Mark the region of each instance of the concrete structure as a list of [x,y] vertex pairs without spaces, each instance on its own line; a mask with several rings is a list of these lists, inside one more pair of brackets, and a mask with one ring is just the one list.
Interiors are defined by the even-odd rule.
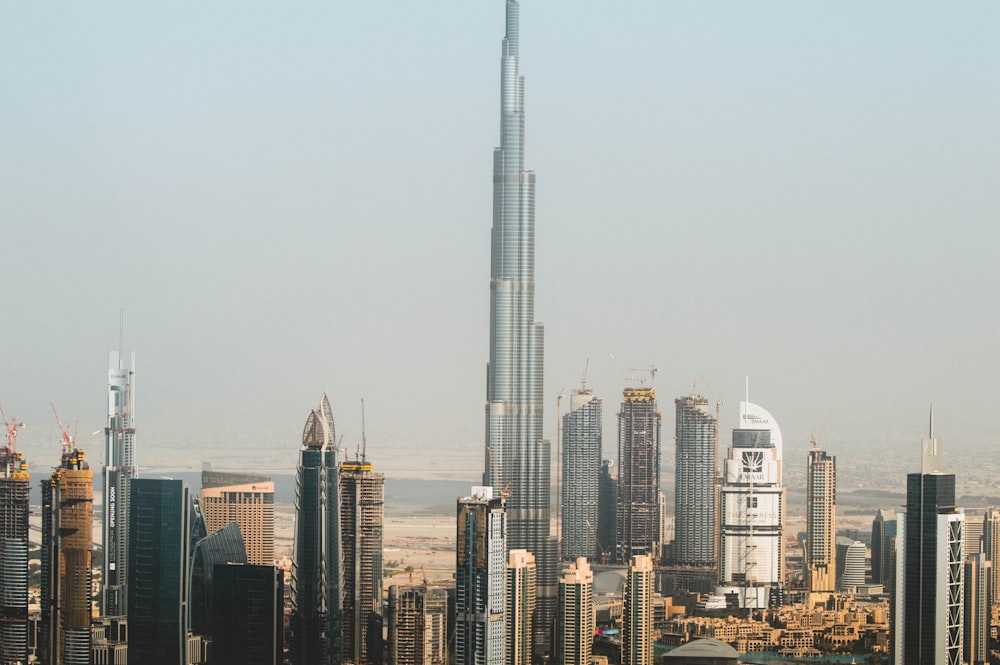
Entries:
[[739,661],[739,653],[726,643],[714,638],[707,638],[694,640],[669,652],[664,656],[665,662],[671,665],[737,665]]
[[23,459],[22,453],[15,449],[18,422],[14,420],[7,430],[7,446],[0,449],[0,565],[0,591],[0,663],[27,662],[29,640],[28,601],[29,497],[29,487],[30,477],[27,464]]
[[572,393],[570,412],[563,416],[562,423],[561,554],[562,558],[593,557],[597,551],[597,539],[599,496],[599,477],[601,469],[602,435],[602,400],[594,396],[592,389],[584,385]]
[[447,656],[448,599],[446,589],[429,587],[425,585],[411,586],[394,584],[389,587],[386,620],[388,634],[386,647],[387,665],[445,665]]
[[[807,540],[805,550],[805,561],[807,581],[807,587],[810,592],[827,592],[834,591],[836,587],[837,573],[835,560],[836,512],[836,458],[816,447],[813,440],[813,446],[808,455],[807,478]],[[862,559],[862,578],[859,583],[864,584],[864,572]]]
[[844,566],[838,582],[838,589],[842,591],[853,591],[865,584],[866,560],[866,547],[863,542],[856,541],[845,547]]
[[507,569],[506,609],[507,617],[506,654],[505,661],[507,665],[531,665],[533,652],[532,626],[536,607],[536,564],[534,556],[528,550],[509,550]]
[[894,567],[895,554],[893,547],[897,532],[896,516],[894,511],[880,509],[877,513],[872,525],[871,546],[871,580],[873,584],[882,584],[888,593],[892,591],[892,571]]
[[579,557],[576,561],[570,564],[561,577],[559,587],[555,637],[553,648],[553,663],[564,665],[591,665],[592,649],[595,631],[595,617],[593,595],[593,573],[585,557]]
[[457,508],[455,664],[460,665],[505,665],[505,643],[507,528],[505,498],[494,496],[493,487],[472,487],[470,496],[459,499]]
[[991,506],[985,513],[983,521],[983,552],[992,565],[990,575],[991,580],[990,587],[990,605],[1000,604],[1000,509]]
[[506,0],[506,32],[502,43],[501,72],[500,146],[494,150],[490,294],[490,348],[487,377],[484,485],[508,491],[509,544],[512,549],[526,549],[535,555],[538,568],[538,610],[536,614],[535,643],[544,649],[550,639],[549,634],[555,607],[558,549],[557,538],[551,535],[550,506],[550,442],[543,437],[543,395],[544,327],[535,320],[534,304],[535,296],[535,173],[525,169],[524,148],[525,110],[524,80],[519,71],[519,0]]
[[41,615],[37,648],[40,661],[49,665],[90,665],[91,652],[91,592],[93,533],[93,473],[85,459],[84,451],[75,448],[63,452],[60,465],[42,485],[42,531],[40,595]]
[[597,560],[601,562],[611,561],[614,557],[616,533],[617,474],[612,460],[602,460],[599,483],[597,542]]
[[233,522],[238,523],[246,548],[247,564],[269,566],[274,565],[274,484],[269,477],[211,471],[203,471],[200,503],[209,534],[214,533]]
[[655,580],[652,558],[647,555],[637,555],[632,558],[628,569],[623,602],[621,658],[622,665],[653,665],[653,643],[654,639],[653,624],[653,595]]
[[338,470],[334,421],[328,399],[324,393],[317,410],[311,411],[303,431],[296,485],[296,518],[291,587],[292,599],[290,665],[337,665],[343,661],[343,630],[344,574],[340,524],[340,475]]
[[784,582],[784,517],[785,495],[781,482],[782,436],[776,420],[764,408],[744,400],[740,405],[739,427],[733,430],[733,440],[725,466],[724,484],[721,490],[720,519],[721,523],[720,580],[719,594],[737,593],[739,607],[746,608],[768,607],[771,598]]
[[343,462],[340,467],[340,492],[341,540],[344,570],[343,597],[344,619],[343,637],[345,661],[358,665],[380,662],[379,654],[372,652],[381,650],[384,492],[385,475],[374,471],[374,466],[363,457],[352,462]]
[[659,481],[661,432],[661,414],[657,411],[656,396],[654,387],[641,386],[624,389],[622,405],[618,415],[618,458],[619,468],[616,509],[616,545],[615,560],[619,563],[629,562],[635,555],[648,555],[654,559],[658,558],[660,549],[660,526],[658,496],[660,489]]
[[716,540],[718,516],[716,485],[717,467],[717,418],[710,412],[708,399],[695,394],[675,399],[676,460],[675,465],[675,538],[672,560],[678,564],[694,566],[716,566]]
[[983,553],[976,553],[966,557],[965,570],[963,656],[964,662],[970,665],[984,665],[988,664],[991,615],[991,607],[989,601],[989,589],[991,581],[992,564]]
[[103,535],[102,589],[100,607],[101,613],[106,616],[127,615],[127,588],[129,552],[130,483],[138,474],[135,453],[134,391],[135,381],[135,355],[133,351],[126,366],[123,350],[110,352],[108,379],[107,421],[105,429],[105,465],[103,471],[102,531]]
[[907,497],[905,513],[900,513],[898,522],[897,581],[895,592],[894,643],[894,664],[899,665],[961,665],[963,653],[964,608],[964,514],[955,505],[955,476],[940,471],[940,442],[933,434],[933,412],[929,437],[922,441],[921,472],[907,474]]
[[188,590],[192,505],[189,488],[180,480],[154,479],[132,479],[130,501],[132,513],[129,525],[128,602],[128,656],[130,665],[174,665],[185,663],[188,644]]

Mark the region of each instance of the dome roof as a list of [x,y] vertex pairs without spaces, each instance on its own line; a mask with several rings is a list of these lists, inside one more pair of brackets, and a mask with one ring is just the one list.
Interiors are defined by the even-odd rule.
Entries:
[[667,658],[694,658],[698,657],[711,658],[729,658],[736,659],[739,657],[739,653],[729,645],[717,639],[711,638],[693,640],[669,652],[664,656]]

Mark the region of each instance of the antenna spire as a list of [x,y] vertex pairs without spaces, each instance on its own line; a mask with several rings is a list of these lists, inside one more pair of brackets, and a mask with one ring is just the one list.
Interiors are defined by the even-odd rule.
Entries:
[[934,407],[933,403],[930,404],[929,425],[929,438],[934,439]]
[[361,454],[362,462],[366,462],[366,429],[365,418],[364,397],[361,400],[362,424],[362,452]]

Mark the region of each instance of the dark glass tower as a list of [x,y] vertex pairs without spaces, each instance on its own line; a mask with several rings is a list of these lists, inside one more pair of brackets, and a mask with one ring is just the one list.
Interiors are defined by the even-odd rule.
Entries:
[[896,521],[894,513],[880,508],[873,522],[871,536],[871,568],[872,584],[883,584],[886,592],[891,594],[892,588],[892,581],[891,572],[893,567],[892,563],[893,551],[892,543],[896,535]]
[[508,494],[509,548],[529,550],[538,562],[538,609],[535,623],[536,645],[546,648],[555,611],[558,543],[550,534],[550,443],[543,438],[543,326],[535,320],[534,304],[535,286],[535,213],[535,173],[524,168],[524,79],[519,73],[519,0],[506,0],[506,32],[502,43],[500,145],[494,151],[490,297],[490,354],[487,372],[486,421],[486,465],[483,484]]
[[717,418],[709,411],[709,401],[698,394],[675,399],[676,415],[675,425],[676,443],[675,525],[674,560],[678,563],[692,565],[714,565],[716,561],[717,506],[716,500],[717,446]]
[[597,551],[598,507],[602,444],[602,399],[593,396],[593,390],[585,386],[573,392],[570,412],[563,416],[562,441],[562,480],[561,515],[562,558],[593,557]]
[[28,582],[29,478],[28,467],[20,452],[15,450],[17,430],[19,423],[15,420],[9,423],[4,415],[4,421],[8,426],[6,447],[0,448],[0,592],[0,663],[28,661]]
[[213,663],[220,665],[276,665],[282,662],[283,638],[283,621],[282,616],[284,589],[283,573],[272,566],[236,564],[216,564],[213,571],[212,604],[216,614],[213,636]]
[[337,665],[343,658],[342,614],[343,602],[343,571],[340,545],[339,490],[334,423],[328,399],[324,393],[319,408],[310,413],[303,432],[296,491],[296,524],[292,574],[291,665]]
[[132,512],[129,505],[130,483],[138,474],[135,456],[134,388],[135,374],[135,353],[126,364],[123,350],[110,352],[108,379],[108,408],[105,432],[105,465],[103,471],[103,546],[101,612],[104,616],[119,616],[128,614],[127,601],[128,593],[125,587],[128,577],[130,518]]
[[602,563],[609,561],[613,558],[615,549],[616,533],[617,474],[613,469],[614,464],[612,460],[602,460],[599,482],[597,546],[597,560]]
[[190,587],[190,624],[193,632],[200,635],[213,636],[217,634],[216,620],[220,615],[221,608],[214,608],[212,604],[215,567],[220,564],[247,564],[247,556],[243,537],[238,523],[232,522],[216,532],[199,540],[195,546],[191,564]]
[[897,524],[902,545],[897,566],[900,579],[897,584],[895,614],[895,663],[902,665],[959,665],[962,661],[964,598],[964,514],[955,504],[955,475],[942,473],[940,469],[939,440],[933,437],[933,425],[930,438],[924,439],[921,472],[907,474],[907,495],[905,515],[900,515]]
[[128,613],[128,659],[130,664],[153,665],[175,665],[186,662],[188,617],[187,588],[189,569],[192,506],[189,488],[180,480],[154,479],[132,479],[130,500],[132,514],[129,522]]

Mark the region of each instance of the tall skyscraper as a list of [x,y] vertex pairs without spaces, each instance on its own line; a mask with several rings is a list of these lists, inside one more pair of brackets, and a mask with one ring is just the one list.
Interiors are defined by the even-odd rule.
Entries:
[[983,552],[992,565],[990,571],[990,605],[1000,603],[1000,509],[993,507],[989,507],[984,515],[983,532]]
[[897,533],[895,512],[888,510],[880,509],[877,513],[872,525],[871,546],[871,580],[873,584],[883,584],[886,592],[891,594],[892,574],[894,555],[892,545]]
[[929,437],[922,441],[921,472],[907,474],[907,496],[905,512],[898,517],[897,582],[895,591],[894,644],[894,662],[898,665],[961,665],[963,653],[964,579],[964,514],[955,505],[955,475],[941,473],[940,442],[933,434],[933,413]]
[[231,522],[225,527],[201,539],[195,544],[191,563],[189,601],[190,628],[196,635],[211,636],[217,634],[216,620],[219,616],[221,609],[213,606],[216,566],[224,564],[233,564],[242,565],[247,563],[247,555],[239,524]]
[[[836,590],[837,575],[836,566],[836,459],[817,447],[814,439],[812,448],[808,454],[807,481],[807,538],[805,559],[808,589],[812,592],[830,592]],[[862,584],[864,572],[863,549],[862,551]]]
[[733,440],[725,466],[724,484],[721,490],[720,593],[736,592],[742,608],[761,608],[769,606],[772,587],[782,587],[784,580],[784,564],[783,537],[785,494],[781,482],[782,434],[774,417],[763,408],[744,400],[740,405],[739,428],[733,430]]
[[103,472],[103,488],[102,518],[103,550],[101,612],[105,617],[128,614],[127,601],[127,589],[129,552],[130,482],[137,477],[138,468],[136,464],[134,409],[135,353],[131,353],[127,366],[123,350],[110,352],[108,380],[107,423],[105,429],[105,464]]
[[536,610],[536,565],[534,556],[526,550],[510,550],[507,569],[507,583],[506,602],[507,612],[506,661],[507,665],[531,665],[533,652],[532,627],[533,616]]
[[457,508],[455,665],[504,665],[505,657],[506,579],[507,540],[506,499],[502,496],[494,496],[493,487],[473,487],[470,496],[459,499]]
[[991,606],[989,602],[989,590],[992,564],[982,552],[967,556],[965,564],[964,629],[963,641],[964,651],[964,662],[970,665],[988,665],[988,648],[991,619]]
[[680,564],[714,566],[716,561],[715,551],[718,516],[716,500],[717,446],[717,419],[710,411],[708,400],[697,394],[675,400],[676,413],[675,426],[676,439],[675,532],[673,560]]
[[653,665],[654,661],[653,654],[653,593],[655,581],[652,559],[647,555],[635,555],[632,559],[627,572],[624,596],[622,623],[621,664],[626,665]]
[[387,642],[386,647],[387,665],[445,665],[447,656],[448,597],[446,589],[429,587],[425,585],[409,586],[394,584],[389,587],[387,609]]
[[500,146],[494,150],[494,182],[490,294],[490,355],[487,369],[485,485],[508,491],[509,544],[512,549],[526,549],[535,555],[538,567],[538,606],[535,629],[536,645],[547,645],[555,606],[558,547],[557,539],[550,534],[550,444],[543,436],[543,326],[535,320],[534,305],[535,288],[534,233],[535,173],[524,168],[524,79],[519,73],[519,0],[506,0],[506,33],[502,43]]
[[660,525],[658,500],[661,434],[661,415],[657,410],[655,389],[651,387],[624,388],[622,404],[618,416],[618,461],[619,465],[616,510],[616,561],[626,563],[637,555],[647,555],[658,558]]
[[82,450],[65,448],[60,465],[42,485],[42,532],[40,596],[41,616],[38,645],[39,660],[48,665],[89,665],[91,656],[91,588],[93,536],[93,476]]
[[383,524],[385,475],[374,471],[373,465],[363,456],[358,460],[341,463],[340,470],[342,543],[344,574],[344,649],[345,659],[358,665],[380,662],[381,640],[383,545]]
[[212,607],[217,611],[212,636],[213,640],[212,663],[219,665],[281,665],[283,655],[283,612],[284,572],[274,567],[240,564],[216,564],[213,572]]
[[573,391],[570,412],[564,415],[562,421],[562,472],[561,529],[563,558],[593,557],[597,550],[598,510],[602,444],[602,400],[593,395],[593,390],[584,386]]
[[132,479],[130,501],[132,513],[129,525],[128,608],[128,659],[130,665],[175,665],[186,663],[188,618],[188,590],[192,505],[189,489],[181,480],[153,479]]
[[599,479],[598,517],[597,540],[597,556],[599,562],[607,562],[614,558],[616,534],[617,474],[614,470],[614,461],[603,459]]
[[238,523],[245,544],[248,563],[252,565],[274,565],[274,484],[269,477],[206,470],[202,472],[202,487],[200,492],[201,506],[209,534],[214,533],[232,522]]
[[590,665],[595,631],[595,618],[593,600],[593,573],[585,557],[579,557],[575,562],[570,564],[561,577],[559,587],[555,642],[553,646],[553,663],[564,665]]
[[16,420],[8,421],[4,414],[7,439],[6,447],[0,449],[0,564],[0,591],[0,662],[9,663],[21,661],[26,663],[28,658],[28,612],[29,476],[27,463],[23,459],[22,453],[16,450],[17,428],[21,425]]
[[297,475],[296,496],[296,518],[292,576],[291,665],[338,665],[343,659],[342,617],[343,613],[343,562],[340,544],[340,487],[333,416],[328,399],[324,393],[318,409],[311,411],[304,428]]

